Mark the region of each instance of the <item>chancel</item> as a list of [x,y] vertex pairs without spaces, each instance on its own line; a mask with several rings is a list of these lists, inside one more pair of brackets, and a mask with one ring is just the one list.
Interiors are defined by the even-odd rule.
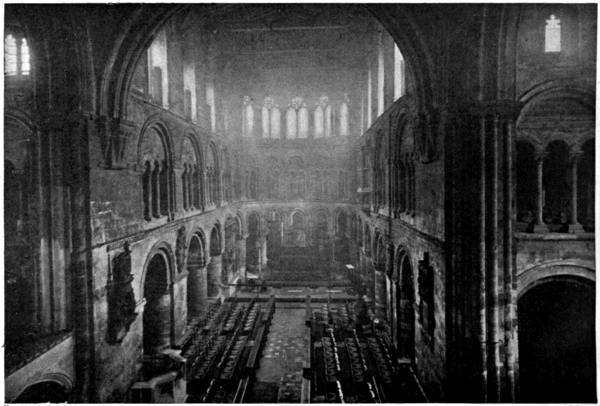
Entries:
[[565,403],[596,402],[595,277],[595,132],[597,4],[218,4],[10,4],[5,6],[4,201],[5,403],[425,403]]

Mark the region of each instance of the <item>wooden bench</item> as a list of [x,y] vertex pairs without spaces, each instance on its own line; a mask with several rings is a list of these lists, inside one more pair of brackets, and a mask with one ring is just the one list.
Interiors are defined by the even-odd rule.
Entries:
[[258,365],[258,360],[260,357],[261,349],[262,351],[263,342],[266,337],[265,330],[266,332],[265,326],[260,326],[256,335],[254,342],[253,347],[246,363],[246,374],[253,375]]

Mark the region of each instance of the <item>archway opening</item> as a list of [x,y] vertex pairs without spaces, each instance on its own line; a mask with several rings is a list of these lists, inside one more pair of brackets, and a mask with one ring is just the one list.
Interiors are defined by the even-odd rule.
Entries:
[[171,340],[171,326],[172,322],[171,317],[171,299],[168,272],[168,265],[165,256],[161,253],[157,253],[152,258],[148,264],[146,272],[146,278],[144,284],[144,298],[146,302],[144,310],[143,321],[143,348],[145,356],[159,353],[170,346]]
[[12,403],[65,403],[69,401],[69,394],[67,389],[62,385],[57,382],[51,381],[42,381],[27,387]]
[[204,246],[200,236],[194,235],[191,239],[188,250],[187,263],[188,274],[187,285],[188,320],[203,316],[206,310],[207,304],[207,286],[206,263]]
[[595,295],[593,287],[581,278],[552,280],[538,285],[525,292],[518,302],[519,338],[519,402],[556,403],[596,402],[595,316]]

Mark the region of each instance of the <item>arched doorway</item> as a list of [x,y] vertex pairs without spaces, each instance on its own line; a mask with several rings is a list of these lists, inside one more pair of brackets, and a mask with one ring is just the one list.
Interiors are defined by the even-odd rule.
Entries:
[[414,307],[415,299],[413,271],[409,256],[407,252],[400,253],[399,267],[400,279],[397,289],[396,301],[397,317],[396,334],[398,338],[398,352],[401,359],[414,360],[415,334],[415,311]]
[[187,263],[188,274],[187,283],[187,294],[188,316],[189,320],[194,318],[203,316],[207,306],[207,280],[205,250],[203,240],[201,235],[195,234],[191,238],[188,250]]
[[595,294],[593,284],[582,278],[571,276],[561,276],[541,280],[534,286],[523,293],[518,302],[519,344],[519,391],[517,400],[521,402],[552,403],[596,402],[595,316]]
[[170,287],[169,268],[167,256],[162,251],[154,254],[147,265],[144,286],[144,298],[146,302],[144,309],[143,320],[143,345],[144,355],[149,355],[156,354],[169,347],[171,342],[172,318],[172,305]]
[[64,386],[57,382],[53,381],[44,381],[33,384],[27,387],[12,403],[67,403],[69,400],[69,391]]

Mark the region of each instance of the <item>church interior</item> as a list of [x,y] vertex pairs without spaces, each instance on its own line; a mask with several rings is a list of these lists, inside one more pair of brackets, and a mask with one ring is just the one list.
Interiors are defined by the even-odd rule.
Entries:
[[138,4],[5,4],[4,191],[4,383],[6,403],[516,403],[576,403],[597,401],[595,298],[595,132],[597,4],[233,4]]

